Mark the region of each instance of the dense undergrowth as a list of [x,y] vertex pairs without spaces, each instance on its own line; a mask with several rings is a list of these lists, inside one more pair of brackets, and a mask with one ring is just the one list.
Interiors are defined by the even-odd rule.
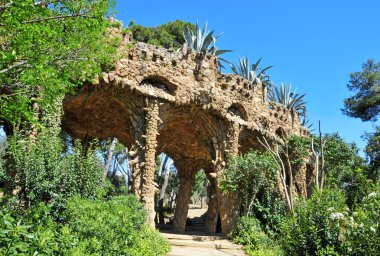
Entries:
[[[323,190],[313,186],[309,199],[295,198],[292,211],[279,195],[279,188],[275,186],[276,172],[269,171],[275,166],[274,160],[268,154],[253,151],[246,154],[230,160],[222,185],[223,190],[231,190],[242,194],[242,215],[235,229],[230,235],[234,241],[244,245],[248,255],[306,255],[380,255],[380,186],[376,178],[357,154],[356,146],[346,143],[336,136],[325,149],[326,178]],[[293,162],[298,159],[289,159]]]
[[49,205],[42,203],[36,205],[24,212],[14,211],[9,202],[3,205],[0,214],[0,255],[164,255],[170,248],[168,243],[157,231],[145,226],[145,213],[141,206],[132,195],[127,196],[117,196],[110,199],[85,199],[74,197],[68,200],[65,210],[59,215],[55,215]]
[[6,196],[0,197],[0,255],[135,255],[165,255],[170,248],[169,244],[157,231],[152,229],[145,224],[146,214],[142,207],[133,195],[128,195],[121,189],[117,189],[108,181],[102,182],[101,175],[103,170],[96,156],[95,150],[91,149],[85,152],[80,144],[69,145],[70,149],[66,148],[61,138],[48,130],[40,133],[35,142],[31,143],[28,137],[18,134],[9,139],[9,144],[2,154],[6,154],[6,161],[2,161],[1,179],[15,195],[9,196],[6,190]]

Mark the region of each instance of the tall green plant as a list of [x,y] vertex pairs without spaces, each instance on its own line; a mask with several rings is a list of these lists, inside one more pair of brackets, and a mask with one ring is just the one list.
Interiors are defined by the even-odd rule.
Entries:
[[1,52],[0,71],[0,118],[16,124],[21,117],[30,121],[35,119],[31,104],[37,101],[40,106],[48,102],[58,94],[63,93],[87,80],[91,80],[95,75],[101,73],[101,64],[111,64],[114,59],[119,38],[106,36],[108,24],[107,18],[112,13],[114,1],[105,0],[93,1],[83,0],[51,1],[36,1],[15,0],[11,1],[3,1],[0,13],[0,48]]
[[269,91],[268,96],[269,100],[275,102],[279,103],[283,105],[293,113],[291,114],[297,113],[300,118],[302,117],[305,122],[306,122],[307,111],[306,107],[306,103],[303,98],[305,97],[305,94],[301,94],[296,93],[296,90],[292,91],[292,89],[291,85],[287,85],[283,83],[282,82],[280,87],[276,86],[275,86],[270,90]]
[[219,36],[214,36],[214,31],[207,31],[207,21],[203,29],[200,28],[197,20],[194,30],[186,26],[184,27],[183,36],[185,40],[186,45],[193,51],[204,55],[211,54],[217,56],[218,60],[219,67],[224,67],[221,61],[225,62],[229,64],[229,61],[221,57],[222,54],[232,51],[230,50],[218,50],[216,46],[216,40],[221,37],[222,34],[218,35]]
[[239,195],[242,200],[242,213],[246,215],[252,214],[252,208],[254,204],[258,199],[259,192],[264,189],[273,190],[275,186],[277,167],[276,163],[268,153],[262,153],[255,151],[251,151],[245,155],[241,155],[235,158],[231,158],[228,163],[228,167],[224,173],[221,182],[221,186],[222,190],[235,193],[239,193]]
[[343,194],[336,190],[329,190],[327,189],[322,192],[315,192],[309,201],[299,201],[295,208],[295,214],[284,219],[282,224],[280,236],[282,246],[286,255],[342,255],[339,253],[340,241],[340,226],[335,224],[334,220],[338,218],[343,218],[348,209],[345,204],[345,199]]
[[243,77],[250,81],[257,83],[261,82],[263,86],[271,87],[272,83],[269,76],[266,73],[267,70],[273,67],[274,66],[270,66],[265,68],[260,68],[259,65],[261,61],[261,57],[254,65],[250,66],[248,55],[246,58],[242,57],[239,59],[239,63],[235,65],[230,63],[231,68],[234,73]]
[[185,25],[183,34],[185,41],[190,49],[196,52],[202,53],[205,54],[210,53],[211,49],[216,49],[212,47],[214,47],[218,38],[220,38],[221,34],[217,36],[213,35],[214,31],[211,31],[211,32],[207,30],[207,23],[206,21],[205,25],[202,30],[199,26],[197,21],[195,25],[195,29],[193,30],[192,30],[186,26]]
[[46,130],[39,134],[35,143],[32,143],[27,136],[16,134],[11,140],[7,152],[13,164],[12,170],[15,177],[15,187],[20,189],[19,195],[23,202],[29,205],[42,201],[52,203],[59,203],[64,199],[71,196],[78,195],[85,197],[92,197],[96,196],[96,190],[101,184],[101,180],[102,168],[94,152],[90,151],[85,156],[80,143],[76,143],[73,149],[72,153],[65,152],[63,143],[61,138],[56,134]]

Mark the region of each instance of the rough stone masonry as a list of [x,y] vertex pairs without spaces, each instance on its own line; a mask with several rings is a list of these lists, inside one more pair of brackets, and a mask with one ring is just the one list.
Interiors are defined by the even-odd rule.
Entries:
[[[179,173],[180,185],[173,226],[178,231],[184,231],[186,223],[192,183],[197,170],[204,169],[209,180],[210,200],[206,220],[206,230],[210,233],[215,233],[218,217],[220,217],[222,233],[227,233],[232,229],[238,217],[239,201],[236,195],[222,194],[218,186],[218,180],[225,168],[228,155],[247,152],[251,148],[262,149],[256,138],[263,135],[269,141],[277,141],[281,134],[308,136],[308,130],[301,126],[297,117],[292,118],[291,114],[284,106],[267,101],[267,90],[259,83],[255,84],[237,75],[219,74],[216,57],[211,55],[204,56],[194,53],[187,54],[137,42],[133,48],[124,50],[114,70],[103,75],[96,83],[83,87],[74,95],[66,95],[64,102],[63,128],[76,138],[82,139],[115,137],[129,149],[130,163],[133,173],[133,191],[143,204],[148,212],[148,222],[154,226],[154,195],[157,188],[154,182],[155,160],[157,155],[165,151],[174,161]],[[302,195],[306,195],[306,167],[300,175],[301,179],[295,179]]]

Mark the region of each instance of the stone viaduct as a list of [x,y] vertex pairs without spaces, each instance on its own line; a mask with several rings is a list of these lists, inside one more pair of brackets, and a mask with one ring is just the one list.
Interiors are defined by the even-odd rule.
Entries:
[[[140,200],[148,212],[148,222],[154,226],[154,195],[157,189],[154,178],[156,156],[162,152],[168,154],[175,162],[179,175],[180,184],[173,225],[178,232],[185,229],[192,183],[198,170],[204,169],[209,180],[209,190],[211,194],[206,220],[206,231],[214,233],[220,216],[222,233],[228,233],[232,228],[239,214],[237,195],[222,194],[218,186],[218,179],[225,169],[227,158],[230,154],[244,153],[252,148],[261,149],[257,140],[258,136],[264,136],[270,141],[278,140],[280,134],[288,134],[308,135],[308,130],[301,126],[297,118],[292,119],[290,112],[283,106],[267,101],[267,90],[259,83],[255,84],[237,75],[220,74],[215,57],[210,55],[204,56],[194,53],[183,53],[137,42],[132,49],[126,50],[113,71],[106,73],[93,84],[84,87],[74,95],[66,95],[64,102],[63,128],[76,138],[102,138],[115,137],[129,149],[131,166],[133,173],[133,192]],[[300,186],[306,188],[305,184]]]

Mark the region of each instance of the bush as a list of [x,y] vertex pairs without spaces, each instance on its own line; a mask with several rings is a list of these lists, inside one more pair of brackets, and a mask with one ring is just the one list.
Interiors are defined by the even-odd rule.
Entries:
[[60,246],[62,243],[58,232],[58,228],[56,224],[50,217],[46,217],[46,214],[40,214],[46,212],[47,207],[42,204],[37,207],[34,207],[35,211],[34,216],[37,219],[28,220],[28,217],[16,214],[10,207],[3,206],[0,212],[0,255],[55,255],[61,251]]
[[257,201],[260,191],[270,190],[273,191],[275,187],[276,182],[277,166],[272,157],[267,153],[263,153],[252,150],[246,154],[237,156],[239,157],[229,159],[226,171],[224,173],[220,184],[222,191],[227,191],[235,193],[238,193],[242,201],[242,209],[243,215],[251,213],[253,205]]
[[5,163],[4,159],[7,145],[7,141],[2,139],[0,135],[0,190],[2,186],[1,184],[7,182],[8,180],[8,175],[6,174],[5,167]]
[[380,255],[380,193],[379,188],[375,192],[369,193],[357,207],[355,212],[339,221],[341,234],[340,234],[343,250],[342,254],[349,255]]
[[185,41],[183,36],[184,26],[194,30],[194,25],[191,23],[178,20],[161,25],[157,27],[146,27],[139,25],[135,25],[131,27],[131,32],[132,30],[134,40],[138,42],[142,42],[163,47],[168,48],[179,48]]
[[244,245],[246,250],[249,255],[253,255],[262,256],[266,255],[271,256],[271,255],[275,256],[282,255],[281,249],[276,245],[274,241],[269,238],[263,231],[261,228],[259,220],[253,217],[241,217],[238,222],[235,228],[230,235],[234,242]]
[[3,207],[0,213],[0,255],[165,255],[170,249],[169,243],[154,230],[145,225],[145,213],[141,206],[133,196],[118,196],[107,201],[83,199],[77,197],[69,200],[64,214],[58,218],[51,214],[51,208],[44,203],[37,204],[22,215],[18,215],[13,211]]
[[133,196],[120,196],[108,201],[96,200],[84,200],[77,198],[70,200],[64,218],[67,222],[71,232],[75,234],[79,241],[74,251],[84,251],[90,254],[111,255],[164,255],[169,248],[167,243],[156,231],[144,226],[146,216],[145,212],[137,201]]
[[281,233],[279,236],[286,255],[335,255],[334,253],[340,249],[340,227],[338,223],[333,220],[342,218],[348,214],[348,209],[345,204],[345,197],[338,190],[325,190],[321,193],[315,192],[309,201],[299,201],[295,208],[294,216],[289,216],[284,219],[281,228]]
[[81,144],[77,142],[71,151],[66,151],[62,139],[57,135],[48,131],[44,131],[39,134],[35,143],[31,143],[28,137],[17,134],[10,139],[7,153],[13,164],[11,172],[16,174],[18,182],[14,185],[20,189],[19,196],[23,203],[28,206],[38,202],[53,203],[59,204],[67,198],[75,195],[79,195],[85,198],[92,198],[96,197],[96,190],[101,184],[102,167],[94,151],[89,151],[85,156]]

